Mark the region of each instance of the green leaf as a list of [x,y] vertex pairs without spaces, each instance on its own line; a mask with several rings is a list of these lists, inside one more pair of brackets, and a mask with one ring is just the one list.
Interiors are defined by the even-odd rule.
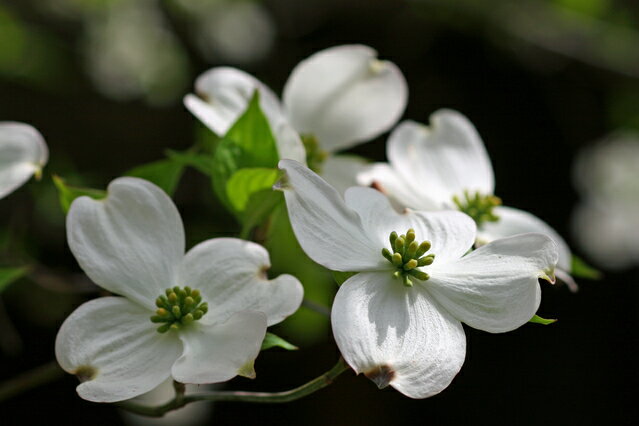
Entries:
[[541,317],[537,315],[534,315],[532,319],[528,321],[531,323],[535,323],[537,324],[548,325],[557,322],[557,319],[546,319]]
[[161,188],[170,196],[172,196],[182,175],[184,169],[184,165],[171,159],[165,159],[142,165],[134,168],[125,173],[126,176],[138,177],[149,181],[155,184]]
[[205,152],[213,154],[215,148],[222,138],[214,132],[208,127],[199,120],[195,120],[195,146],[201,149]]
[[[227,208],[236,213],[241,212],[241,207],[245,206],[251,191],[239,191],[243,194],[236,200],[236,195],[229,191],[229,182],[240,169],[276,169],[279,158],[276,143],[271,131],[269,123],[259,106],[259,93],[256,91],[245,112],[238,119],[221,141],[217,144],[214,155],[211,175],[214,191]],[[247,183],[238,181],[250,180],[247,175],[239,175],[234,178],[236,182],[231,183],[231,190],[237,190],[237,186],[242,186]],[[258,190],[267,187],[258,181],[250,185]],[[253,176],[258,172],[246,172]]]
[[267,332],[264,339],[262,343],[261,350],[266,350],[275,347],[280,347],[287,350],[297,350],[298,348],[297,346],[293,345],[280,337],[274,334]]
[[279,173],[279,169],[255,168],[245,168],[239,170],[232,175],[227,182],[226,187],[227,196],[234,210],[240,212],[244,211],[251,195],[265,189],[271,190],[271,188],[278,178]]
[[166,154],[169,159],[184,166],[192,167],[202,173],[209,176],[212,174],[213,164],[213,156],[210,154],[205,154],[190,152],[180,152],[167,149]]
[[357,272],[348,272],[336,271],[332,271],[333,277],[335,281],[338,285],[342,285],[346,280],[353,276],[357,274]]
[[232,141],[224,138],[218,145],[215,154],[211,176],[213,189],[218,197],[229,211],[233,211],[232,205],[227,195],[226,188],[227,182],[233,174],[240,168],[238,164],[238,159],[241,155],[241,149]]
[[268,167],[275,168],[279,160],[276,142],[271,130],[268,120],[262,111],[259,105],[259,92],[256,90],[244,113],[229,130],[223,139],[234,141],[237,146],[241,148],[241,156],[237,164],[241,167]]
[[574,255],[573,254],[571,262],[571,276],[576,277],[589,279],[596,280],[601,279],[603,274],[600,271],[589,265],[582,259]]
[[252,193],[246,207],[240,218],[242,225],[242,229],[239,238],[248,239],[250,233],[253,228],[261,224],[269,215],[283,200],[283,195],[281,191],[273,191],[271,188]]
[[64,180],[58,176],[54,174],[53,179],[55,185],[58,190],[59,201],[62,209],[65,214],[67,214],[73,200],[81,196],[88,196],[94,199],[103,199],[107,197],[106,191],[91,188],[70,186],[66,184]]
[[11,284],[26,274],[29,268],[23,267],[4,267],[0,269],[0,294]]

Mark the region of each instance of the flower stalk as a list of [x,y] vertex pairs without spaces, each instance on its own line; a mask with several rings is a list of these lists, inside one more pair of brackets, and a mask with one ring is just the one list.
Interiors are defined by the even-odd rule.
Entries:
[[279,392],[257,392],[235,391],[215,391],[189,394],[185,394],[176,389],[176,397],[164,404],[156,406],[148,406],[127,401],[115,404],[120,408],[136,414],[151,417],[160,417],[169,412],[185,406],[193,402],[206,401],[248,402],[257,403],[287,403],[307,396],[331,384],[341,374],[350,368],[341,356],[337,363],[330,370],[314,379],[300,386],[290,390]]
[[0,401],[4,401],[22,393],[41,386],[59,379],[64,375],[64,371],[59,366],[57,362],[53,361],[44,364],[0,384]]

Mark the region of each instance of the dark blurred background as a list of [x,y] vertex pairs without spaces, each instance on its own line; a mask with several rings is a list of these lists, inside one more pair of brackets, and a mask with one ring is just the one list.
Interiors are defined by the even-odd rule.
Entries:
[[[368,44],[401,68],[409,84],[409,103],[404,117],[427,123],[430,113],[442,107],[458,109],[472,120],[484,139],[495,170],[498,194],[507,205],[527,210],[547,221],[567,239],[576,254],[596,264],[576,239],[570,217],[580,197],[574,188],[572,168],[578,151],[621,129],[639,129],[639,3],[619,0],[414,0],[266,0],[262,2],[217,0],[1,0],[0,5],[0,119],[27,122],[42,131],[52,156],[43,176],[0,202],[0,240],[12,263],[40,261],[30,275],[12,285],[0,294],[0,379],[6,380],[54,359],[53,345],[58,326],[76,306],[99,293],[83,276],[65,244],[64,221],[50,176],[57,173],[71,182],[102,188],[134,166],[162,158],[166,149],[185,150],[205,131],[180,103],[198,74],[215,65],[233,65],[252,73],[280,94],[291,69],[302,59],[323,48],[346,43]],[[491,424],[499,425],[638,424],[637,383],[639,270],[631,263],[613,271],[598,263],[605,276],[600,280],[579,279],[580,291],[572,295],[565,286],[543,284],[542,317],[560,319],[551,326],[529,324],[509,334],[493,335],[467,328],[468,351],[464,368],[447,390],[428,400],[410,400],[390,388],[380,391],[369,380],[346,373],[332,386],[297,402],[276,406],[217,403],[202,424],[427,425]],[[328,370],[339,356],[326,321],[306,311],[309,321],[275,331],[301,346],[299,352],[266,351],[256,360],[257,380],[235,379],[227,389],[282,390],[296,386]],[[113,406],[88,403],[75,395],[76,378],[67,375],[0,403],[1,425],[91,424],[118,425],[125,421]],[[208,179],[190,170],[183,176],[175,200],[184,218],[189,244],[238,229],[214,200]],[[385,135],[352,151],[374,160],[385,160]],[[328,303],[332,289],[318,299]]]

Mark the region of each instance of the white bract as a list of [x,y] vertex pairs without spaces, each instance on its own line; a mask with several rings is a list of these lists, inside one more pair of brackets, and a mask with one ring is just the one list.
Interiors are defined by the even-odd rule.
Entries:
[[0,199],[8,195],[26,182],[34,173],[37,177],[48,160],[48,150],[42,135],[34,128],[27,124],[15,122],[0,122]]
[[78,376],[83,382],[76,389],[83,399],[100,402],[113,402],[135,397],[151,390],[170,377],[179,382],[199,384],[227,381],[237,375],[254,377],[253,362],[258,354],[268,325],[276,324],[297,310],[302,300],[303,290],[298,280],[286,274],[269,281],[264,273],[270,265],[267,251],[258,244],[231,238],[211,239],[198,244],[185,254],[185,237],[181,218],[171,199],[157,186],[138,178],[118,178],[109,185],[107,198],[100,201],[82,196],[73,202],[67,217],[67,235],[70,248],[85,273],[104,289],[125,297],[104,297],[84,303],[65,320],[56,339],[56,356],[63,369]]
[[401,208],[405,207],[421,210],[440,210],[455,209],[468,214],[478,223],[477,244],[483,244],[504,237],[533,232],[545,234],[554,240],[558,247],[559,257],[557,276],[567,283],[573,291],[577,287],[570,275],[572,255],[567,243],[554,229],[537,217],[525,211],[500,205],[501,201],[494,194],[495,185],[492,165],[481,138],[470,121],[460,113],[450,110],[440,110],[430,115],[431,127],[412,121],[404,121],[391,133],[387,146],[388,163],[373,164],[356,176],[360,185],[373,185],[387,195]]
[[[321,169],[321,162],[326,169],[333,170],[337,168],[351,173],[345,177],[343,173],[337,178],[354,182],[355,172],[362,167],[362,162],[348,158],[330,157],[330,153],[346,149],[369,140],[390,129],[397,121],[403,112],[407,101],[407,86],[401,71],[391,62],[378,60],[373,49],[360,45],[344,45],[323,50],[306,59],[295,67],[284,87],[282,103],[270,89],[252,76],[237,69],[226,67],[213,68],[200,76],[195,83],[196,95],[190,94],[185,97],[184,102],[187,108],[206,125],[218,135],[223,136],[245,109],[254,91],[259,90],[261,107],[269,121],[278,145],[280,158],[289,158],[305,163],[308,158],[309,166]],[[335,174],[325,173],[326,178],[333,178]],[[340,165],[329,164],[339,158]],[[342,180],[335,182],[343,187]]]
[[541,296],[538,278],[552,280],[558,254],[555,243],[545,235],[530,233],[493,241],[468,254],[476,238],[476,225],[467,215],[453,211],[431,212],[409,211],[399,214],[383,194],[371,188],[353,187],[346,191],[344,200],[335,189],[303,165],[290,160],[282,160],[279,167],[286,173],[277,188],[283,190],[292,226],[303,249],[313,260],[332,270],[358,272],[342,284],[335,298],[331,316],[334,336],[346,361],[358,373],[363,373],[381,387],[388,385],[413,398],[423,398],[436,394],[448,386],[463,364],[466,344],[462,322],[472,327],[494,333],[510,331],[524,324],[533,317],[539,305]]

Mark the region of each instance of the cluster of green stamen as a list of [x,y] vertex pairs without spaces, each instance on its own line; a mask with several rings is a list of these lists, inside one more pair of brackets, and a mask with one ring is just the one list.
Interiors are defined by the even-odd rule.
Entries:
[[179,330],[180,328],[200,319],[208,312],[208,304],[203,302],[199,290],[188,287],[183,288],[176,286],[165,291],[166,294],[158,297],[155,303],[158,308],[155,313],[151,318],[152,323],[163,323],[156,329],[160,333],[164,333],[170,330]]
[[472,218],[476,223],[479,226],[486,222],[495,222],[499,220],[499,216],[493,213],[493,209],[501,204],[501,200],[499,197],[492,195],[483,195],[479,192],[470,193],[469,191],[465,190],[463,199],[456,195],[453,197],[453,201],[459,210]]
[[413,284],[411,277],[424,281],[429,279],[429,275],[416,268],[430,265],[434,262],[435,254],[424,255],[431,247],[430,241],[424,241],[420,243],[415,240],[415,230],[409,229],[406,234],[399,235],[395,232],[391,233],[389,239],[393,253],[387,248],[382,248],[382,255],[398,269],[393,274],[396,278],[400,278],[405,286],[411,287]]
[[328,156],[327,152],[321,149],[318,141],[316,137],[312,135],[302,135],[301,137],[306,153],[306,158],[307,164],[309,168],[317,173],[319,173],[324,162]]

